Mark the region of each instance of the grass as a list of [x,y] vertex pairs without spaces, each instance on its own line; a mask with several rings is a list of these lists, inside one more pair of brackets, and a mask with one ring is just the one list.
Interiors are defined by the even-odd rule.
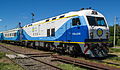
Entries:
[[59,64],[58,67],[62,68],[64,70],[87,70],[89,69],[82,68],[69,64]]
[[119,45],[114,46],[116,47],[120,47]]
[[107,61],[115,63],[120,64],[120,57],[116,57],[119,56],[120,56],[120,48],[110,48],[109,50],[112,55],[116,55],[114,57],[110,57],[104,60]]
[[119,52],[120,52],[120,48],[110,48],[110,53]]
[[0,70],[23,70],[23,68],[22,68],[18,65],[12,62],[12,61],[5,57],[5,53],[1,52],[0,53]]
[[[116,44],[118,46],[120,46],[120,39],[116,36],[117,37],[116,40],[117,41]],[[109,41],[112,42],[113,42],[114,38],[114,36],[110,36]]]
[[120,39],[118,39],[117,44],[118,45],[120,46]]
[[[120,57],[112,57],[108,58],[102,61],[113,63],[118,64],[120,64]],[[118,67],[120,68],[120,66],[118,66],[113,64],[109,64],[107,65]]]
[[4,62],[0,63],[0,70],[24,70],[21,68],[17,65],[9,63],[2,63]]
[[111,57],[113,58],[109,58],[107,59],[113,60],[120,61],[120,57]]
[[5,53],[1,52],[0,53],[0,59],[4,57],[5,57]]

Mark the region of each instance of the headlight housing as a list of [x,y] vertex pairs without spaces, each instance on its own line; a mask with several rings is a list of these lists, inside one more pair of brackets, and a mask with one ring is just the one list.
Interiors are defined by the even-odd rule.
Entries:
[[106,32],[106,39],[109,39],[109,32]]
[[90,34],[91,39],[93,39],[93,35],[94,36],[92,31]]

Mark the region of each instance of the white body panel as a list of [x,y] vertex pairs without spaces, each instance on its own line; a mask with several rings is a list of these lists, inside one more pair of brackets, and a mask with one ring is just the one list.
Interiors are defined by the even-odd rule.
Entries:
[[34,37],[46,37],[47,35],[47,29],[50,29],[55,28],[55,31],[57,31],[66,21],[70,19],[71,18],[67,18],[63,19],[57,20],[51,22],[47,22],[42,24],[39,24],[28,27],[23,28],[29,36]]

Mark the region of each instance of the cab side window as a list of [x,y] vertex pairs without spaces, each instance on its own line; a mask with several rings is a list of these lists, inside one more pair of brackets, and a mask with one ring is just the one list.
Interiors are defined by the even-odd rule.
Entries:
[[50,29],[47,29],[47,37],[50,37]]
[[51,30],[51,36],[55,36],[55,28],[54,28],[52,29]]
[[81,25],[80,20],[79,18],[73,18],[72,21],[72,26]]

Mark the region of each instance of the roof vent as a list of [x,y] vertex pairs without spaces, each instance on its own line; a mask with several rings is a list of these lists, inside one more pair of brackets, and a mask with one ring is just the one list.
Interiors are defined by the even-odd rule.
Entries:
[[84,10],[84,8],[82,8],[79,10]]
[[89,9],[92,9],[90,6]]
[[86,10],[93,9],[91,7],[85,9],[88,9]]

